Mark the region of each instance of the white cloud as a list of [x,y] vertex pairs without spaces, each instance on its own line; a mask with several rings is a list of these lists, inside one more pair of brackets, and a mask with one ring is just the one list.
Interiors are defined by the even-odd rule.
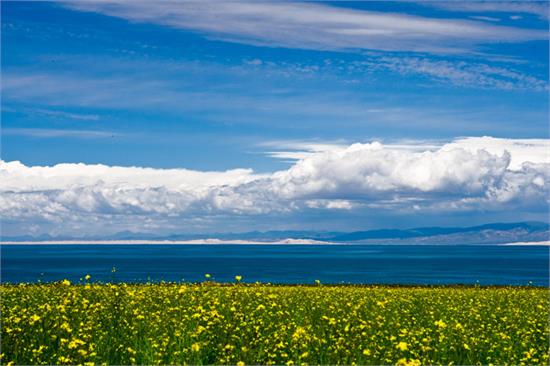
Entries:
[[444,147],[450,149],[457,147],[462,148],[468,151],[473,152],[482,149],[492,154],[501,156],[508,152],[511,159],[508,169],[517,171],[522,169],[524,163],[531,164],[550,164],[550,144],[548,139],[502,139],[485,136],[483,137],[474,137],[457,139],[451,143]]
[[[385,141],[382,145],[388,150],[403,150],[411,153],[429,151],[436,151],[442,149],[450,150],[458,148],[474,153],[479,150],[484,150],[494,155],[502,156],[508,152],[511,160],[508,169],[513,170],[521,170],[523,163],[550,164],[550,144],[548,139],[506,139],[485,136],[481,137],[472,137],[458,138],[449,143],[439,140],[403,140]],[[311,157],[320,153],[342,151],[346,150],[350,144],[343,141],[319,141],[297,140],[275,140],[262,143],[258,145],[263,148],[275,150],[264,153],[272,158],[295,161]]]
[[111,138],[120,135],[117,133],[106,131],[83,130],[63,129],[52,129],[30,128],[2,128],[2,135],[10,135],[25,136],[41,138],[52,138],[65,137],[86,139],[95,138]]
[[[452,60],[446,57],[392,56],[378,52],[369,51],[364,53],[364,60],[358,61],[341,60],[337,59],[327,60],[322,64],[314,66],[296,63],[282,63],[264,62],[261,69],[266,73],[278,73],[282,76],[292,75],[292,77],[311,75],[337,75],[349,83],[363,83],[374,75],[372,74],[379,71],[385,72],[389,71],[403,76],[414,75],[420,75],[440,84],[479,89],[530,90],[540,91],[547,90],[548,86],[545,78],[527,74],[514,68],[497,66],[482,62],[459,60]],[[509,59],[505,62],[520,62],[522,61]]]
[[98,114],[89,114],[71,113],[57,110],[39,109],[34,110],[26,111],[31,113],[34,112],[48,116],[61,119],[79,120],[88,121],[97,121],[100,119]]
[[[27,71],[4,72],[2,76],[2,94],[5,99],[50,106],[92,107],[105,108],[135,108],[136,100],[140,101],[139,105],[143,108],[151,107],[160,108],[175,107],[178,102],[187,98],[197,102],[201,97],[195,93],[185,93],[174,89],[174,85],[151,78],[136,77],[135,75],[126,75],[118,77],[88,77],[71,73],[51,73]],[[154,95],[150,92],[154,90]]]
[[[51,73],[17,69],[3,72],[1,90],[4,104],[18,103],[17,112],[45,114],[48,119],[96,119],[97,115],[77,114],[72,111],[91,108],[162,112],[186,116],[190,113],[204,112],[201,117],[209,122],[236,123],[274,123],[283,120],[300,120],[305,124],[316,126],[326,121],[333,124],[336,117],[342,124],[360,122],[378,126],[419,124],[444,129],[444,125],[456,126],[459,119],[447,111],[445,116],[436,115],[439,111],[420,108],[383,106],[378,98],[366,98],[354,88],[349,88],[341,83],[352,78],[375,91],[377,85],[382,85],[387,78],[387,71],[403,75],[412,75],[411,82],[425,84],[425,80],[418,80],[418,74],[442,84],[481,89],[499,88],[504,89],[547,90],[547,81],[515,71],[477,63],[437,60],[420,57],[394,57],[366,55],[364,61],[329,60],[330,64],[309,66],[303,63],[275,63],[265,62],[252,68],[248,65],[230,66],[206,62],[195,63],[154,62],[146,65],[137,61],[119,61],[110,57],[94,61],[80,58],[63,64],[65,70]],[[311,75],[318,82],[329,78],[335,87],[324,90],[308,90]],[[191,81],[219,75],[215,89]],[[459,128],[466,128],[465,133],[477,134],[479,123]],[[266,90],[265,85],[273,82],[286,87]],[[28,131],[25,133],[46,136],[46,131]],[[62,112],[59,107],[68,108],[71,112]],[[76,74],[68,70],[80,70]],[[43,114],[34,117],[44,119]],[[26,131],[11,131],[21,134]],[[504,118],[514,118],[507,114]]]
[[333,151],[344,149],[349,145],[341,141],[327,142],[300,140],[275,140],[271,141],[267,141],[259,144],[258,146],[263,148],[272,149],[274,150],[264,152],[265,155],[275,158],[293,162],[294,161],[306,158],[322,152]]
[[481,16],[470,16],[471,19],[482,20],[482,21],[497,22],[501,20],[501,19],[493,17]]
[[376,58],[370,58],[365,61],[355,62],[356,65],[366,67],[370,70],[389,70],[402,75],[420,75],[454,85],[464,87],[473,87],[479,89],[499,89],[508,90],[519,89],[543,91],[548,89],[547,81],[542,79],[509,69],[480,63],[459,61],[439,60],[430,59],[423,57],[399,57],[384,56]]
[[387,194],[417,194],[422,196],[424,192],[466,195],[483,193],[487,187],[493,183],[492,179],[503,174],[509,162],[508,156],[498,157],[483,151],[471,153],[459,148],[451,149],[442,148],[434,152],[430,151],[414,153],[386,148],[378,142],[368,144],[353,144],[343,151],[329,152],[316,155],[298,162],[287,171],[274,173],[274,188],[282,197],[333,196],[340,199],[343,194],[371,197],[375,200]]
[[[328,91],[298,94],[267,92],[248,82],[262,78],[262,72],[247,73],[233,85],[221,83],[224,87],[210,89],[199,86],[188,86],[185,81],[181,81],[178,74],[164,75],[161,79],[149,77],[150,70],[111,78],[75,75],[70,73],[48,73],[27,71],[3,72],[1,88],[3,100],[13,102],[48,106],[77,108],[88,107],[106,109],[111,108],[141,111],[145,110],[166,111],[173,113],[205,111],[214,119],[222,122],[249,121],[256,123],[274,116],[278,119],[295,117],[314,118],[316,122],[323,118],[334,117],[354,119],[362,118],[370,110],[353,94]],[[243,85],[250,86],[252,93],[242,93]],[[220,71],[226,76],[231,74],[231,67]],[[202,72],[208,74],[213,70],[208,68]],[[162,69],[167,67],[161,63],[158,67]],[[239,85],[238,91],[234,90],[235,85]],[[262,118],[255,116],[259,112]]]
[[0,163],[0,213],[3,221],[29,226],[42,222],[50,223],[60,230],[73,230],[88,225],[87,230],[100,230],[105,223],[125,225],[133,221],[136,231],[146,222],[149,227],[157,227],[168,221],[175,225],[196,220],[210,220],[218,214],[229,220],[245,215],[287,214],[307,210],[352,210],[356,208],[370,208],[380,210],[419,211],[423,210],[447,212],[457,210],[491,211],[519,208],[529,211],[547,207],[550,182],[549,140],[513,140],[484,137],[460,139],[437,148],[399,147],[385,146],[379,143],[361,144],[315,153],[298,161],[288,169],[268,174],[256,174],[247,168],[218,172],[204,172],[181,169],[161,169],[78,164],[61,164],[50,167],[29,167],[15,161]]
[[204,32],[211,38],[256,45],[327,50],[358,49],[374,49],[390,51],[421,51],[445,53],[462,52],[483,43],[508,42],[547,39],[546,31],[497,26],[470,20],[444,19],[360,10],[311,3],[277,2],[272,3],[264,2],[182,2],[166,1],[154,3],[137,1],[83,1],[66,3],[67,7],[75,10],[95,12],[132,21],[159,24],[176,28]]
[[313,200],[309,200],[305,201],[306,207],[318,209],[320,208],[329,209],[335,209],[348,210],[352,209],[355,205],[353,202],[346,200],[334,200],[318,199]]
[[461,12],[485,13],[489,12],[504,13],[517,13],[532,14],[537,16],[542,19],[548,19],[549,13],[548,2],[546,1],[531,0],[513,1],[498,1],[491,0],[487,1],[442,1],[420,2],[420,4],[447,10]]
[[92,187],[98,185],[123,186],[137,188],[164,188],[174,191],[179,191],[191,189],[206,189],[217,186],[231,186],[240,185],[262,177],[262,175],[254,175],[251,169],[238,169],[221,172],[205,172],[182,169],[161,169],[134,167],[124,167],[110,166],[99,164],[93,165],[81,164],[60,164],[53,166],[40,166],[28,167],[16,161],[11,162],[2,162],[2,168],[0,172],[2,179],[1,187],[3,191],[52,190],[62,190],[69,187]]

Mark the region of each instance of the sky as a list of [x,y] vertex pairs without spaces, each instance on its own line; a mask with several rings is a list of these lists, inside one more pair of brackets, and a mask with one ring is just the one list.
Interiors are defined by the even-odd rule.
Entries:
[[548,196],[550,184],[550,148],[548,115],[548,2],[441,1],[435,2],[263,2],[82,1],[52,2],[1,2],[2,42],[0,204],[2,236],[32,235],[99,236],[124,231],[164,234],[234,232],[258,230],[328,230],[341,231],[424,226],[467,226],[485,223],[534,220],[548,221]]

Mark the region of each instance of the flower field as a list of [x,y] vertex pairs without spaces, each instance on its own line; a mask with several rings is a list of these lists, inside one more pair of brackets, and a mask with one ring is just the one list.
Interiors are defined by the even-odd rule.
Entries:
[[1,342],[2,364],[227,364],[450,364],[549,364],[549,301],[547,289],[523,287],[407,287],[314,285],[310,286],[282,286],[255,284],[217,284],[210,282],[199,284],[73,284],[64,281],[50,284],[4,285],[0,287],[2,319]]

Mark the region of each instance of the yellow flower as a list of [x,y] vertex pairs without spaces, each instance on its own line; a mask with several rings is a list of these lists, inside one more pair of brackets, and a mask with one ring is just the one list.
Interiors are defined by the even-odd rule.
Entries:
[[405,358],[401,358],[403,359],[398,360],[397,365],[400,366],[420,366],[421,364],[420,360],[416,359],[408,360]]
[[71,332],[72,330],[67,322],[65,322],[59,327],[63,330],[68,331],[66,332]]
[[237,275],[236,274],[235,279],[238,283],[239,282],[241,281],[242,277],[243,276]]
[[38,349],[34,349],[32,350],[33,356],[36,356],[42,353],[42,352],[46,347],[44,345],[40,345]]
[[71,363],[71,359],[67,357],[63,356],[59,356],[58,361],[60,363],[70,364]]
[[89,280],[91,277],[88,273],[85,277],[85,280]]
[[297,341],[299,340],[307,334],[305,329],[302,327],[297,327],[295,331],[292,336],[293,340]]
[[[343,359],[349,364],[359,363],[399,364],[403,366],[419,366],[420,362],[437,364],[463,361],[466,354],[474,362],[500,364],[548,364],[546,311],[548,307],[547,290],[535,288],[394,288],[382,286],[317,286],[313,283],[293,286],[274,286],[243,281],[234,275],[233,285],[211,282],[203,277],[203,283],[192,283],[102,284],[83,280],[65,287],[61,282],[31,285],[0,285],[0,303],[6,347],[0,355],[2,365],[14,360],[18,364],[84,364],[89,366],[118,360],[100,343],[123,331],[125,336],[112,346],[127,364],[195,364],[210,358],[220,364],[242,365],[260,361],[268,365],[283,365],[291,359],[299,366],[322,363],[336,363]],[[8,346],[23,340],[17,349]],[[452,336],[462,342],[452,345]],[[543,310],[536,307],[539,303],[545,305]],[[514,322],[519,316],[526,321]]]
[[74,349],[81,345],[85,344],[85,342],[79,339],[74,339],[70,341],[68,347],[70,349]]
[[41,317],[35,314],[30,317],[30,323],[33,324],[41,319]]
[[402,351],[404,351],[408,349],[408,344],[405,342],[399,342],[396,346],[396,348]]
[[203,276],[206,276],[204,277],[208,279],[211,278],[211,275],[208,273],[207,273]]
[[61,281],[61,284],[65,286],[67,286],[71,285],[71,282],[69,280],[65,279]]

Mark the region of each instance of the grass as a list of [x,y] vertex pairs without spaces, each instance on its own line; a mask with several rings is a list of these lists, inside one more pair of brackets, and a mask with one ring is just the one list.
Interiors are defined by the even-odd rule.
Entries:
[[549,364],[549,301],[547,289],[530,287],[409,287],[316,285],[312,286],[288,286],[202,283],[198,284],[73,284],[63,281],[58,283],[9,285],[0,286],[2,319],[1,342],[2,364],[186,364],[450,364]]

